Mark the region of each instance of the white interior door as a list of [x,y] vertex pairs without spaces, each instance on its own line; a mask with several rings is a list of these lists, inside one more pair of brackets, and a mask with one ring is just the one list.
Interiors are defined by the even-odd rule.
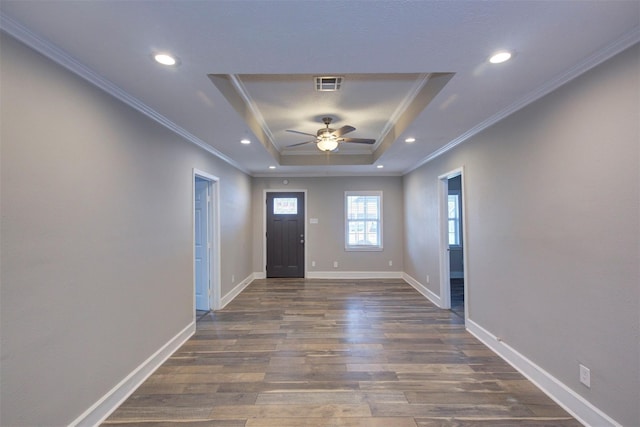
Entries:
[[209,186],[209,181],[195,177],[194,207],[195,235],[195,280],[196,284],[195,289],[196,310],[210,310],[209,298],[210,292],[210,248],[209,211],[210,207]]

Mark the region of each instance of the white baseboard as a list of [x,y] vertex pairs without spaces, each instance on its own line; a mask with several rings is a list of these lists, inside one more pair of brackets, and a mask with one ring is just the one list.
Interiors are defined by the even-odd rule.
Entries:
[[253,275],[254,280],[262,279],[266,279],[266,272],[254,272]]
[[96,426],[100,424],[114,411],[157,369],[185,342],[195,333],[195,322],[191,322],[188,326],[171,339],[151,356],[128,375],[118,384],[70,424],[70,427]]
[[621,425],[567,386],[513,348],[472,320],[466,319],[466,326],[468,331],[522,374],[568,412],[586,426],[609,427],[623,427]]
[[311,279],[333,279],[337,280],[342,279],[402,279],[402,272],[392,271],[313,271],[308,273],[307,271],[306,278]]
[[224,308],[227,305],[241,293],[246,287],[250,285],[253,280],[255,280],[256,273],[253,273],[243,280],[229,292],[221,298],[220,305],[220,309]]
[[411,276],[405,273],[402,273],[402,279],[403,279],[420,293],[428,299],[439,308],[442,308],[441,299],[439,296],[425,286],[423,285]]

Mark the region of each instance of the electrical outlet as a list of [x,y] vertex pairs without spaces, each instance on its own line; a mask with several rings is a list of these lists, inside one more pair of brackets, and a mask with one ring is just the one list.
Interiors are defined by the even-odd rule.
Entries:
[[579,366],[579,378],[581,383],[587,387],[590,388],[590,369],[585,366],[581,364]]
[[235,283],[235,275],[232,275],[231,278],[231,282],[234,283]]
[[338,261],[334,261],[333,266],[334,268],[338,268]]
[[429,284],[430,282],[430,277],[428,274],[426,277],[426,283]]
[[388,264],[389,266],[393,266],[393,261],[391,260],[389,260]]
[[314,261],[312,261],[311,264],[312,267],[315,267],[316,266],[316,262]]

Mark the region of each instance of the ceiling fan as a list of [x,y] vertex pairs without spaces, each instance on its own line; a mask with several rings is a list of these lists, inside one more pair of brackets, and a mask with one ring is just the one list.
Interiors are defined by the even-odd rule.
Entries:
[[319,129],[315,135],[309,133],[292,130],[285,130],[288,132],[311,136],[316,139],[290,145],[285,148],[289,148],[303,145],[315,142],[318,149],[322,151],[332,152],[337,150],[340,142],[350,143],[373,144],[375,143],[375,139],[354,138],[345,138],[342,136],[357,129],[353,127],[346,125],[336,130],[329,127],[332,121],[332,117],[324,117],[322,120],[326,127]]

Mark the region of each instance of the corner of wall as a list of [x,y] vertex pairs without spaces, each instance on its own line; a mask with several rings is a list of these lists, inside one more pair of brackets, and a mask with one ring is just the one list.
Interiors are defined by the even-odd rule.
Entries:
[[193,321],[128,375],[93,405],[77,418],[69,424],[70,427],[91,426],[99,425],[114,411],[156,370],[195,333],[196,328],[195,321]]

